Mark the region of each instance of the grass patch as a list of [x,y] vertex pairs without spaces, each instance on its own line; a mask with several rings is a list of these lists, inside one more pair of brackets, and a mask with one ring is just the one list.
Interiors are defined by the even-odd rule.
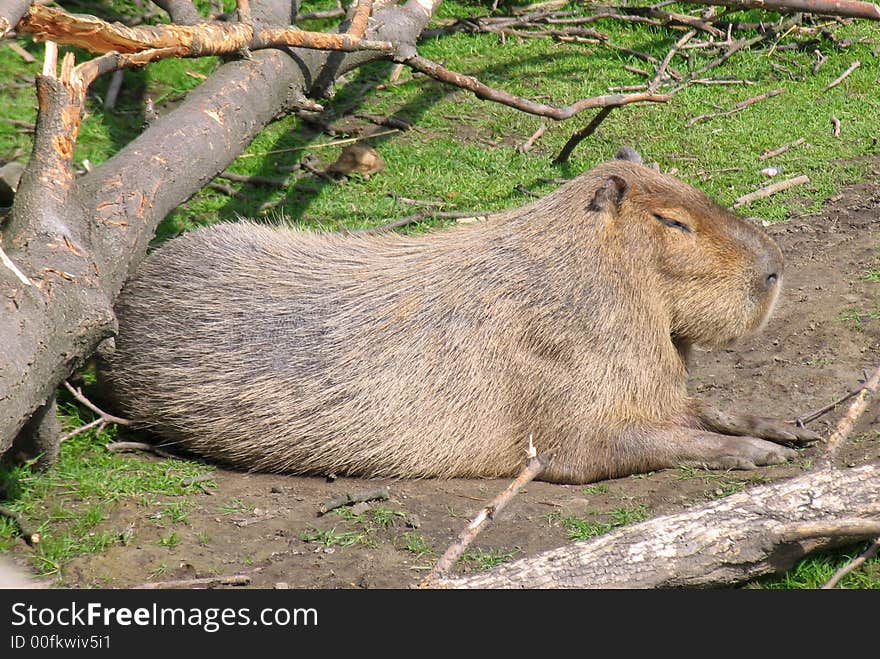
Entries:
[[650,511],[645,505],[637,505],[627,507],[622,507],[612,510],[607,513],[592,513],[597,516],[602,516],[607,519],[600,521],[591,520],[573,515],[563,516],[561,512],[555,511],[547,515],[548,523],[561,523],[567,532],[569,539],[574,540],[582,540],[601,535],[619,527],[642,521],[648,518]]
[[866,310],[855,307],[847,307],[838,314],[838,320],[846,324],[851,328],[858,331],[864,331],[865,325],[869,322],[880,318],[880,310]]
[[[812,589],[821,588],[839,568],[843,567],[866,549],[867,545],[863,543],[847,549],[813,554],[802,560],[784,575],[769,577],[749,584],[748,588],[781,589]],[[875,556],[843,578],[837,587],[847,589],[880,589],[880,556]]]
[[469,571],[482,571],[490,569],[510,560],[520,552],[519,548],[509,551],[494,549],[485,550],[479,548],[463,553],[458,561]]
[[[23,515],[30,524],[42,532],[42,540],[29,555],[34,569],[44,575],[60,574],[69,560],[85,554],[99,553],[114,545],[127,542],[131,532],[124,528],[105,528],[105,523],[114,507],[126,501],[153,506],[159,497],[178,497],[199,491],[197,485],[183,485],[185,479],[212,473],[213,468],[196,462],[173,459],[157,461],[135,454],[116,454],[106,451],[105,444],[115,438],[115,429],[110,428],[97,435],[90,430],[63,443],[58,463],[46,472],[37,472],[28,466],[0,467],[0,502]],[[0,551],[10,551],[21,541],[14,526],[7,520],[0,520]],[[61,403],[63,425],[70,430],[87,422],[79,408],[67,403]],[[164,503],[162,514],[173,523],[186,522],[186,502]]]

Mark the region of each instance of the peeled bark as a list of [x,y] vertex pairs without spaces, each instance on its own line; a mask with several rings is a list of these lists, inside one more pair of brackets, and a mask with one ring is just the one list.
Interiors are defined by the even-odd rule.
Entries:
[[849,469],[824,468],[799,477],[756,487],[678,514],[659,517],[585,541],[581,541],[503,565],[487,572],[435,582],[429,585],[444,588],[644,588],[703,587],[736,584],[768,574],[783,572],[810,552],[873,537],[880,533],[880,463]]

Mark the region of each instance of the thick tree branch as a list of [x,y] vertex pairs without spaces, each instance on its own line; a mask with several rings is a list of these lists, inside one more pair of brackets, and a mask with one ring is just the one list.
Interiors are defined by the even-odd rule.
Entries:
[[876,20],[880,20],[880,7],[870,2],[864,2],[853,0],[682,0],[687,3],[694,4],[723,6],[737,9],[761,9],[769,11],[796,12],[801,12]]
[[[459,588],[629,588],[714,586],[738,583],[767,574],[784,571],[809,552],[873,536],[880,511],[880,465],[872,464],[849,470],[823,469],[802,476],[761,486],[677,514],[655,518],[636,525],[624,527],[604,535],[508,563],[486,572],[440,581],[437,586]],[[793,529],[803,529],[805,524],[827,523],[827,537],[815,537],[818,527],[812,528],[809,539],[792,538]],[[843,535],[833,530],[839,519],[864,519],[867,524],[847,526]]]
[[[17,28],[20,33],[27,33],[39,40],[52,40],[64,45],[79,47],[94,53],[118,52],[128,54],[151,50],[162,50],[170,57],[194,57],[235,54],[245,49],[253,51],[282,46],[322,50],[352,51],[357,50],[375,50],[390,52],[394,46],[390,41],[361,39],[354,30],[343,33],[311,32],[288,28],[255,27],[252,23],[240,22],[236,23],[204,22],[192,25],[169,24],[165,25],[128,27],[118,23],[110,23],[92,16],[71,14],[63,10],[39,5],[32,6]],[[355,16],[358,21],[352,28],[364,29],[366,21],[361,3]],[[364,0],[368,11],[372,4],[371,0]]]
[[33,0],[0,0],[0,39],[4,38],[9,32],[15,28],[31,6]]

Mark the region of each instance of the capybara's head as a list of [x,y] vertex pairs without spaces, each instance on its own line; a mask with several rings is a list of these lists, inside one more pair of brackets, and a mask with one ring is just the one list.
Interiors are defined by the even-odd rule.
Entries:
[[665,175],[643,165],[632,150],[622,149],[618,154],[619,159],[593,168],[589,176],[597,188],[592,202],[593,210],[603,212],[605,238],[626,251],[639,251],[642,256],[632,255],[647,265],[644,284],[657,287],[669,312],[673,335],[688,342],[708,347],[722,346],[760,329],[772,313],[780,291],[783,271],[783,256],[775,241],[753,223],[722,207],[703,193],[671,176]]

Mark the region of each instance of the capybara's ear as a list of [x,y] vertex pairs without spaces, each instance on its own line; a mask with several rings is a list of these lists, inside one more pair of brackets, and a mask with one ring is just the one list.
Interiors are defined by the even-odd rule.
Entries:
[[615,160],[621,160],[633,162],[640,164],[643,164],[642,156],[633,148],[627,145],[622,145],[615,154]]
[[609,175],[598,188],[588,207],[590,211],[616,213],[627,192],[629,186],[625,179],[617,175]]

